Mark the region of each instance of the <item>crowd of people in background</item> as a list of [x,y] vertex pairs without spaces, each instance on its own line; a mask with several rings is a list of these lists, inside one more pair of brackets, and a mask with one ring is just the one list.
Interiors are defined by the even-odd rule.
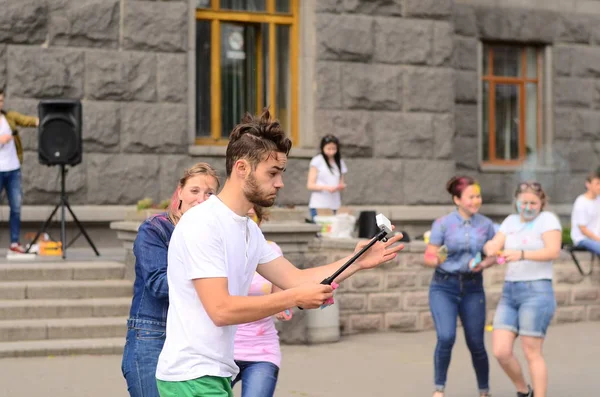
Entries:
[[[200,163],[186,170],[178,185],[167,213],[150,218],[143,223],[134,246],[136,257],[136,279],[122,370],[132,397],[194,395],[195,391],[219,391],[216,395],[231,396],[233,386],[241,382],[243,397],[269,397],[274,395],[281,363],[281,351],[275,322],[291,319],[292,300],[282,306],[282,300],[261,310],[249,303],[235,302],[228,318],[219,320],[205,305],[221,306],[202,297],[201,288],[214,292],[226,285],[195,285],[196,279],[224,279],[233,284],[241,296],[264,297],[281,292],[289,282],[283,274],[253,272],[250,276],[241,266],[235,271],[208,264],[215,256],[226,263],[239,258],[215,249],[224,242],[226,233],[217,233],[221,239],[208,238],[211,232],[193,242],[185,237],[198,227],[190,224],[185,228],[176,249],[168,249],[171,236],[182,215],[195,206],[210,199],[213,217],[230,220],[229,233],[239,233],[248,250],[249,239],[268,244],[254,248],[253,260],[262,263],[280,262],[283,252],[274,242],[264,242],[256,228],[250,230],[246,220],[258,226],[269,217],[265,208],[273,204],[286,161],[284,157],[258,157],[245,154],[257,149],[246,141],[246,148],[237,149],[228,161],[228,182],[233,174],[238,180],[221,198],[210,197],[218,192],[220,181],[209,164]],[[499,225],[480,213],[483,204],[481,186],[470,176],[454,176],[445,185],[455,210],[433,222],[423,260],[424,265],[434,269],[429,289],[429,303],[437,337],[434,353],[434,397],[443,397],[459,318],[462,324],[467,346],[470,352],[480,397],[490,396],[490,366],[485,341],[487,307],[483,279],[486,269],[501,264],[506,266],[504,287],[493,318],[492,353],[514,386],[518,397],[546,396],[548,379],[542,346],[556,307],[552,281],[552,263],[560,255],[562,226],[557,216],[547,210],[548,200],[542,185],[534,180],[518,183],[514,195],[514,211]],[[320,152],[310,160],[307,183],[310,221],[322,210],[335,214],[342,204],[342,193],[347,187],[345,179],[348,169],[342,158],[340,140],[331,134],[321,139]],[[571,223],[571,236],[574,245],[600,255],[600,171],[589,173],[585,183],[586,190],[574,202]],[[213,333],[214,345],[186,340],[183,316],[193,313],[200,330],[238,324],[237,331],[226,340],[233,341],[233,352],[218,341],[224,332]],[[514,343],[519,337],[529,373],[529,383],[514,353]],[[311,290],[313,306],[331,294],[331,289]],[[281,155],[290,149],[276,136],[270,149]],[[266,177],[259,181],[251,169],[267,161]],[[169,316],[174,317],[171,344],[164,349],[169,327]],[[264,114],[260,120],[249,118],[245,122],[255,126],[271,122]],[[169,301],[169,285],[179,290],[177,302]],[[194,219],[211,225],[205,210]],[[184,351],[196,351],[201,357],[197,361]],[[243,123],[238,129],[238,141],[245,134]],[[260,189],[259,185],[272,187],[271,195]],[[177,263],[177,269],[168,269],[167,263]],[[176,275],[167,283],[168,271]],[[277,280],[276,285],[264,276]]]
[[[232,396],[232,387],[241,381],[243,397],[273,397],[282,360],[275,320],[290,320],[292,307],[317,308],[332,297],[332,286],[318,284],[348,258],[315,269],[299,270],[286,260],[277,244],[266,241],[259,227],[268,216],[267,208],[274,204],[292,143],[267,110],[259,117],[247,116],[231,133],[226,156],[227,179],[221,191],[218,173],[207,163],[198,163],[183,172],[166,213],[151,217],[141,224],[134,246],[136,276],[121,369],[132,397],[198,396],[205,392],[215,396]],[[553,263],[560,255],[562,244],[562,226],[557,216],[548,210],[548,196],[538,181],[524,181],[515,186],[513,210],[499,225],[480,213],[483,204],[480,184],[470,176],[455,176],[445,184],[455,210],[433,221],[422,263],[433,270],[429,291],[429,303],[437,338],[433,357],[434,397],[443,397],[459,318],[471,356],[480,397],[490,397],[490,364],[484,339],[487,309],[483,279],[487,268],[505,264],[505,282],[492,324],[492,354],[513,384],[519,397],[547,397],[548,375],[542,347],[556,307],[553,285]],[[11,252],[25,252],[19,241],[20,227],[22,149],[17,128],[37,126],[39,119],[3,110],[4,94],[0,91],[0,190],[6,190],[10,207]],[[339,138],[325,134],[320,143],[320,153],[311,159],[307,179],[310,221],[314,221],[321,209],[336,213],[341,207],[348,169],[342,157]],[[577,197],[572,208],[570,236],[574,247],[600,255],[600,168],[587,176],[583,193]],[[335,280],[339,283],[354,273],[389,261],[402,249],[400,232],[388,241],[378,243],[355,265]],[[529,373],[529,383],[513,350],[519,337]]]

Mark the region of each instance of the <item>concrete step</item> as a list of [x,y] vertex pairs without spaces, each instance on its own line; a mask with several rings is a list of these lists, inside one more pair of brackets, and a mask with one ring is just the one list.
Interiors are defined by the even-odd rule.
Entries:
[[0,321],[0,342],[10,342],[34,340],[73,339],[105,338],[122,337],[126,336],[127,321],[127,317],[106,317],[102,318],[82,318],[60,319],[5,320]]
[[63,281],[26,281],[0,282],[0,300],[9,299],[71,299],[127,297],[132,295],[132,282],[127,280],[67,280]]
[[120,316],[128,316],[131,303],[131,297],[124,297],[122,298],[71,299],[34,299],[12,300],[0,300],[0,319],[7,320],[57,318],[109,317]]
[[92,280],[123,279],[125,270],[125,265],[119,262],[104,261],[100,262],[61,262],[39,263],[9,263],[0,265],[0,280],[5,281],[41,281],[64,280]]
[[15,342],[0,342],[0,358],[17,357],[52,356],[94,354],[98,355],[117,354],[122,354],[125,341],[123,336],[118,338],[78,339],[52,340],[21,341]]

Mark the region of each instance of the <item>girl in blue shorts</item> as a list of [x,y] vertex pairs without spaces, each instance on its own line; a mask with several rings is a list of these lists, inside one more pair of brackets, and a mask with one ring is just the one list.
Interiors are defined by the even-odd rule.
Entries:
[[[495,237],[484,246],[484,252],[489,255],[498,254],[507,262],[505,281],[501,299],[496,310],[493,326],[493,353],[505,372],[516,387],[518,397],[532,397],[535,389],[535,397],[547,397],[547,370],[542,351],[542,347],[546,332],[556,309],[556,303],[552,283],[552,262],[559,257],[561,246],[561,225],[557,217],[552,213],[544,210],[546,204],[546,194],[538,182],[526,182],[519,184],[515,194],[517,214],[509,215],[504,221]],[[526,382],[520,365],[513,353],[514,340],[520,335],[523,350],[528,364],[533,390]]]

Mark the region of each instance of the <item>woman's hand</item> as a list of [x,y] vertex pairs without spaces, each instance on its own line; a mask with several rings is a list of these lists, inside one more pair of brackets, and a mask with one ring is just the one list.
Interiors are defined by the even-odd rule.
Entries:
[[285,311],[280,312],[275,315],[275,318],[280,321],[290,321],[293,315],[291,310],[289,309],[288,309]]
[[0,135],[0,144],[5,145],[3,144],[7,144],[12,138],[12,135],[8,134],[3,134],[5,135]]
[[520,250],[504,250],[502,253],[502,257],[504,257],[507,263],[508,262],[513,262],[522,260],[522,251]]
[[[402,237],[402,233],[399,233],[388,239],[387,242],[378,241],[356,261],[360,269],[366,269],[373,268],[381,264],[389,261],[395,258],[398,252],[404,248],[403,244],[393,245],[398,242],[399,242]],[[369,240],[359,242],[356,246],[354,253],[358,252],[369,243]],[[395,229],[393,225],[391,229]]]
[[346,188],[346,184],[340,183],[337,187],[337,189],[338,191],[342,191]]
[[326,185],[325,190],[331,193],[335,193],[338,189],[338,186],[327,186]]
[[475,259],[474,257],[469,263],[469,266],[474,273],[483,271],[483,270],[493,266],[497,264],[497,257],[495,256],[489,256],[485,258],[478,264],[473,268],[471,268],[472,264]]

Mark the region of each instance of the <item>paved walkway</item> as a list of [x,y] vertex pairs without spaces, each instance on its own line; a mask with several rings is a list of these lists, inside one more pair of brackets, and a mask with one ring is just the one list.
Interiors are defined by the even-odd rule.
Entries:
[[[431,396],[432,357],[435,335],[429,332],[411,334],[395,333],[360,335],[345,338],[340,343],[314,346],[284,346],[284,359],[276,396],[289,397],[316,397]],[[81,356],[71,357],[8,359],[0,360],[0,383],[3,396],[20,397],[43,396],[78,397],[127,397],[125,385],[120,373],[120,356]],[[584,323],[551,327],[545,349],[549,367],[550,387],[549,397],[597,397],[600,356],[600,323]],[[474,375],[464,340],[459,337],[455,348],[447,388],[447,397],[477,397]],[[492,386],[495,397],[514,397],[514,390],[493,358],[491,362]],[[235,395],[240,396],[238,387]],[[490,347],[490,333],[487,340]]]

